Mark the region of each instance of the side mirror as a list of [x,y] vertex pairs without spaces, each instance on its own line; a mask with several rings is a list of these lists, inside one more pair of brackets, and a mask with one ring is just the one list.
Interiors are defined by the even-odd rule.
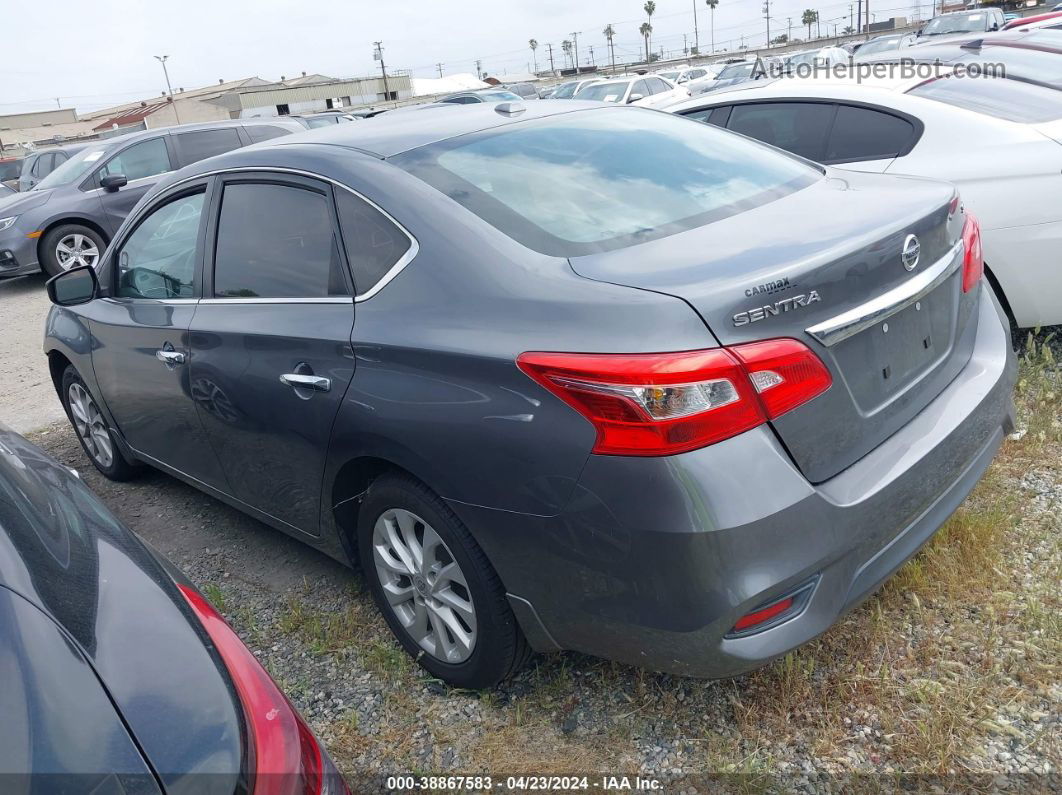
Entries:
[[992,31],[998,31],[999,29],[999,24],[997,23],[993,23],[989,30]]
[[103,177],[100,181],[101,187],[109,192],[114,192],[127,185],[128,181],[127,177],[123,174],[115,174]]
[[47,293],[53,303],[60,306],[73,306],[89,302],[95,298],[99,290],[99,283],[95,269],[90,266],[79,266],[59,274],[48,280],[46,284]]
[[630,104],[645,98],[643,94],[635,93],[630,95],[627,102]]

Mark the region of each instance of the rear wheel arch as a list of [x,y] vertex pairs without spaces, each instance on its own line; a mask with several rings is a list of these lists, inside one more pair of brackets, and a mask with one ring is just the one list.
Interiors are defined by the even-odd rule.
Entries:
[[408,470],[385,458],[374,456],[361,456],[348,461],[340,467],[333,481],[330,500],[333,516],[343,545],[352,565],[358,565],[357,542],[356,536],[360,509],[364,496],[373,482],[384,474],[406,475],[424,483],[424,481]]

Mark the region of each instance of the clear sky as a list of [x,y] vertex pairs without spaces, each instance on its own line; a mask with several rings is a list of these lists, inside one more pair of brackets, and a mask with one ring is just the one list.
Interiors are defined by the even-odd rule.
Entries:
[[[7,33],[0,51],[0,114],[39,109],[73,106],[85,110],[158,95],[165,89],[162,71],[153,55],[167,55],[174,90],[252,76],[273,80],[306,72],[341,77],[369,74],[379,69],[372,59],[373,41],[382,40],[388,70],[408,69],[420,77],[437,77],[436,63],[442,62],[444,73],[475,72],[477,58],[487,74],[526,72],[532,61],[529,38],[538,39],[538,68],[548,64],[547,43],[552,43],[558,69],[562,61],[561,42],[578,30],[580,63],[589,63],[591,45],[596,63],[608,62],[603,27],[614,24],[617,61],[633,59],[644,47],[637,28],[644,19],[643,0],[538,0],[461,0],[449,3],[408,0],[339,2],[274,0],[49,0],[44,5],[15,0],[15,10],[5,9],[3,28]],[[702,52],[709,50],[710,12],[703,0],[657,0],[652,46],[677,57],[694,36],[693,8],[696,4]],[[761,0],[719,0],[715,15],[715,46],[736,49],[742,42],[761,47],[767,35]],[[777,0],[771,4],[771,36],[787,32],[787,18],[792,18],[792,37],[802,36],[799,18],[806,7],[819,10],[824,36],[835,21],[841,29],[848,24],[850,0]],[[871,11],[879,21],[894,16],[915,16],[918,7],[909,0],[872,0]],[[923,18],[931,15],[928,1],[921,6]],[[24,16],[26,25],[7,24]]]

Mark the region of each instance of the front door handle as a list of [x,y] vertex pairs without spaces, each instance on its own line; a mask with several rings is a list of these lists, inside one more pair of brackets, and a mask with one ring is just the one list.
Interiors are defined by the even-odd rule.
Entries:
[[313,375],[294,373],[289,373],[280,375],[280,382],[297,389],[304,389],[322,392],[326,392],[330,391],[331,382],[329,378]]
[[156,351],[155,355],[158,360],[170,367],[184,364],[186,360],[185,353],[167,349],[161,349]]

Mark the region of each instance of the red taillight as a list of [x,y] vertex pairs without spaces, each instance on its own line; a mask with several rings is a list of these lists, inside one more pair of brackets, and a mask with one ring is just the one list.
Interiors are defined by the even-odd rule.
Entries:
[[747,614],[739,619],[735,624],[732,631],[739,632],[763,624],[790,609],[793,605],[795,601],[793,597],[788,597],[769,606]]
[[683,452],[721,441],[775,418],[827,389],[832,381],[827,370],[812,352],[795,340],[776,340],[713,350],[650,354],[523,353],[516,361],[522,371],[577,410],[594,425],[598,433],[593,452],[600,454],[654,456]]
[[963,277],[962,288],[963,292],[969,292],[982,278],[984,267],[980,225],[975,217],[967,211],[962,233],[964,248]]
[[[234,684],[242,705],[251,745],[251,768],[254,778],[253,795],[318,795],[323,789],[325,764],[331,770],[331,763],[323,753],[316,738],[259,662],[209,602],[193,588],[180,584],[179,589],[211,638]],[[338,792],[348,793],[337,774],[328,781],[339,787]]]
[[794,339],[776,339],[736,346],[730,349],[744,364],[768,419],[772,420],[805,403],[828,389],[832,383],[832,376],[819,358],[804,345]]

